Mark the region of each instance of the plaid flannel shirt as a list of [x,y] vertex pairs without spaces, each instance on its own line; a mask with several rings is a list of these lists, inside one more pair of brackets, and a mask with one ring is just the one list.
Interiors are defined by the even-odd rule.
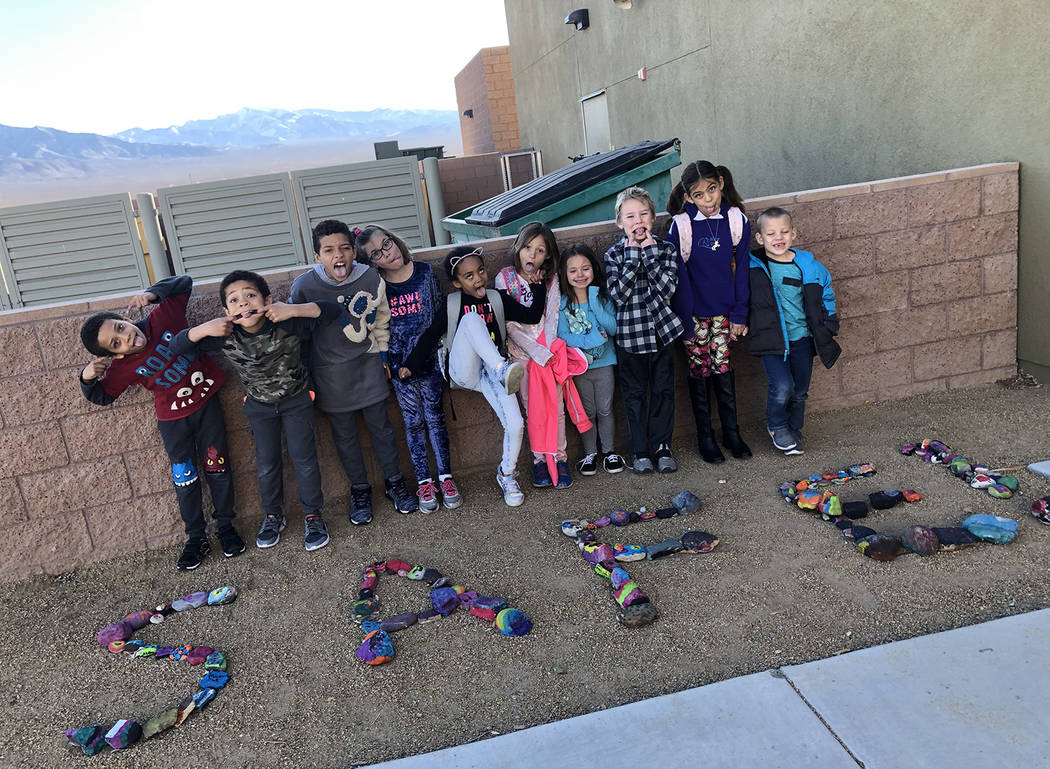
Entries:
[[678,282],[676,249],[672,244],[654,236],[656,243],[644,248],[625,244],[625,239],[621,239],[606,252],[604,258],[608,293],[616,308],[616,341],[621,348],[630,353],[654,353],[683,334],[685,329],[681,321],[671,309],[669,304]]

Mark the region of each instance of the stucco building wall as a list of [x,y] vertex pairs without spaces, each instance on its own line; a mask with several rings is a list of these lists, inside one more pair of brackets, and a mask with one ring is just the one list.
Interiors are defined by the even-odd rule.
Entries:
[[[641,0],[625,11],[604,0],[589,5],[590,27],[579,32],[562,21],[579,4],[565,0],[505,0],[522,141],[543,151],[547,171],[584,152],[580,97],[605,88],[612,142],[617,147],[645,139],[682,138],[684,160],[708,159],[730,167],[745,197],[919,173],[995,160],[1019,160],[1021,168],[1018,353],[1024,368],[1050,382],[1050,327],[1042,310],[1050,285],[1050,260],[1043,254],[1050,235],[1050,144],[1045,139],[1050,119],[1050,12],[1041,0],[1021,0],[995,5],[969,0],[775,3],[743,3],[724,0]],[[638,80],[635,72],[647,66],[647,80]],[[873,218],[888,215],[874,208],[867,214]]]

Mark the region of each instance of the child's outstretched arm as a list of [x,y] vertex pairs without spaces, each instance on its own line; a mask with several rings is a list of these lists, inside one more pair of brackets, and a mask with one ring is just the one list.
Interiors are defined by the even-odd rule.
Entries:
[[218,350],[222,347],[224,338],[233,331],[233,321],[225,315],[184,330],[178,333],[172,343],[171,348],[175,354],[185,354],[199,350],[208,351]]
[[176,275],[161,279],[145,291],[132,297],[127,307],[128,315],[136,311],[140,313],[147,306],[175,296],[185,296],[187,300],[192,290],[192,278],[188,275]]

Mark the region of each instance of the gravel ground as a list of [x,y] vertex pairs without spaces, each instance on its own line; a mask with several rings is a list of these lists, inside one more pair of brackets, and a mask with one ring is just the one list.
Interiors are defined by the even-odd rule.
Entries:
[[[236,584],[241,596],[230,607],[200,608],[139,632],[136,637],[167,644],[199,641],[228,652],[232,682],[206,710],[159,738],[93,760],[108,767],[349,767],[415,754],[758,671],[1050,606],[1049,530],[1026,513],[1032,498],[1050,493],[1050,482],[1021,470],[1021,494],[1000,502],[895,449],[900,442],[931,436],[990,466],[1016,465],[1050,457],[1049,390],[991,387],[923,396],[816,415],[806,428],[807,454],[790,458],[773,451],[758,424],[744,425],[756,457],[715,467],[702,464],[691,445],[676,444],[681,469],[676,475],[579,477],[570,491],[528,490],[525,506],[506,509],[487,475],[460,479],[468,503],[458,511],[399,517],[377,499],[377,521],[352,531],[340,501],[327,512],[333,543],[318,552],[304,552],[300,524],[290,525],[278,547],[228,560],[213,555],[194,573],[175,572],[176,550],[155,551],[84,567],[75,573],[5,586],[1,596],[0,671],[2,678],[0,765],[7,767],[78,767],[88,760],[66,750],[62,729],[126,717],[144,721],[194,690],[200,668],[108,654],[93,642],[98,629],[126,613],[223,584]],[[881,532],[899,531],[911,523],[958,525],[968,508],[1010,516],[1022,522],[1016,542],[878,563],[857,554],[832,526],[781,502],[778,483],[865,460],[876,462],[878,475],[843,486],[846,500],[883,488],[916,488],[927,498],[921,503],[876,513],[866,521]],[[362,633],[347,617],[363,568],[374,559],[393,557],[435,567],[473,590],[503,597],[535,620],[532,634],[506,639],[466,612],[394,634],[397,656],[391,664],[369,669],[353,658]],[[628,541],[656,542],[695,527],[721,536],[716,552],[627,565],[658,606],[662,617],[652,626],[628,630],[615,621],[615,603],[557,527],[561,518],[597,515],[616,506],[663,506],[681,488],[691,488],[705,503],[692,517],[638,523],[621,532]],[[425,586],[386,575],[378,586],[385,616],[426,606]]]

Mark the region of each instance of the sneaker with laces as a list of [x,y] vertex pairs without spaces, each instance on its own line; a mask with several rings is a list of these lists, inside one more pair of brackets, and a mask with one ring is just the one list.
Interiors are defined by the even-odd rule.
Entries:
[[557,479],[556,488],[567,488],[571,486],[573,482],[568,464],[566,461],[556,461]]
[[280,534],[284,529],[286,525],[286,521],[283,515],[273,514],[267,514],[263,520],[257,535],[256,544],[258,548],[268,548],[277,544],[280,539]]
[[462,497],[453,479],[450,476],[441,480],[441,493],[444,506],[448,509],[455,509],[462,505]]
[[385,494],[391,501],[399,513],[408,514],[415,512],[418,508],[416,498],[408,490],[402,474],[399,473],[385,480]]
[[646,474],[654,472],[654,466],[650,457],[646,456],[636,456],[632,465],[632,471],[638,474]]
[[678,468],[677,464],[667,444],[661,444],[655,454],[657,462],[656,468],[659,473],[669,473],[676,472]]
[[524,496],[517,481],[517,473],[503,474],[502,469],[498,467],[497,472],[497,481],[504,495],[505,502],[508,506],[513,507],[520,506],[524,500]]
[[329,543],[330,539],[327,527],[321,515],[317,513],[305,515],[305,549],[309,552],[323,547]]
[[532,477],[532,485],[537,488],[548,487],[554,484],[545,460],[533,465]]
[[796,447],[796,442],[793,435],[786,427],[778,428],[768,429],[769,434],[775,447],[779,450],[786,452]]
[[246,548],[245,543],[235,528],[231,527],[230,528],[218,531],[218,535],[225,558],[231,558],[244,552]]
[[584,476],[591,476],[596,474],[597,470],[597,453],[590,453],[585,456],[577,463],[577,467],[580,474]]
[[438,499],[438,489],[436,484],[432,480],[428,479],[419,484],[417,492],[419,510],[423,513],[431,513],[437,510],[440,506]]
[[370,523],[373,519],[373,514],[371,504],[371,486],[367,483],[355,484],[351,486],[351,495],[349,517],[350,522],[355,525],[365,525]]
[[626,465],[622,457],[615,453],[608,453],[603,460],[603,468],[606,473],[613,474],[620,473],[625,469]]
[[200,565],[204,557],[210,552],[211,548],[209,540],[205,537],[201,538],[191,538],[187,541],[177,562],[177,568],[180,570],[194,570]]
[[495,373],[508,395],[517,393],[525,373],[525,367],[521,362],[505,360],[496,368]]

